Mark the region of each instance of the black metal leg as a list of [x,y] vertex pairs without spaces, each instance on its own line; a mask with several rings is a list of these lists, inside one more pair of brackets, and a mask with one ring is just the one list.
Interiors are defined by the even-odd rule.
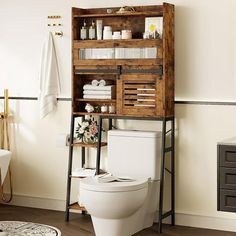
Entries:
[[[81,147],[81,167],[83,168],[85,164],[85,147]],[[83,122],[85,118],[83,115],[82,118],[82,122]]]
[[82,147],[81,150],[81,163],[82,169],[84,167],[85,163],[85,147]]
[[100,117],[99,116],[98,125],[98,129],[99,127],[98,134],[97,150],[96,170],[96,174],[98,175],[100,171],[100,160],[101,150],[101,146],[102,130],[102,123],[103,119]]
[[172,128],[171,137],[171,144],[172,148],[171,155],[171,173],[172,171],[171,180],[171,208],[172,212],[171,223],[173,225],[175,225],[175,126],[174,117],[171,121],[171,130]]
[[68,221],[69,219],[69,208],[70,202],[71,186],[71,175],[72,163],[73,147],[72,143],[73,145],[74,123],[74,117],[72,114],[71,119],[70,136],[70,143],[69,152],[68,167],[67,184],[67,189],[66,206],[66,215],[65,220]]
[[111,130],[112,128],[112,119],[108,119],[109,125],[108,129]]
[[159,205],[159,221],[158,230],[160,234],[162,231],[162,224],[163,206],[163,198],[164,192],[163,194],[164,186],[164,178],[165,160],[165,156],[166,138],[166,119],[163,120],[162,129],[162,142],[161,159],[161,167],[160,182]]

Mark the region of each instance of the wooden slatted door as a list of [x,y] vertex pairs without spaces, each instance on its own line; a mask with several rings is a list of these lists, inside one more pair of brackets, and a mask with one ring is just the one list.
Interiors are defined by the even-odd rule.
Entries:
[[162,115],[162,93],[160,76],[155,74],[122,74],[117,81],[117,114],[123,115],[158,116]]

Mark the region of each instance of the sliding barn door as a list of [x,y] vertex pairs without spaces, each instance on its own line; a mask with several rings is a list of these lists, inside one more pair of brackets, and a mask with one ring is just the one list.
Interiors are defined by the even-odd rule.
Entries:
[[162,101],[162,93],[160,76],[156,74],[121,74],[119,79],[117,81],[117,113],[120,115],[127,115],[150,116],[158,116],[162,115],[163,108]]

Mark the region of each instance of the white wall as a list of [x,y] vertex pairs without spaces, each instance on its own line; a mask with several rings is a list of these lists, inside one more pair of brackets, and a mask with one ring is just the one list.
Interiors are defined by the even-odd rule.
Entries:
[[[236,20],[236,2],[232,0],[223,1],[215,0],[172,0],[176,7],[176,100],[236,101],[235,91],[236,87],[236,30],[235,26]],[[223,139],[235,136],[236,130],[235,124],[236,106],[176,105],[176,175],[176,208],[178,224],[222,229],[236,231],[236,215],[232,213],[217,212],[216,207],[216,143]],[[55,14],[62,16],[61,22],[63,26],[55,30],[61,30],[65,33],[62,38],[55,37],[56,46],[60,67],[62,91],[60,97],[70,97],[71,63],[71,37],[70,14],[72,6],[85,7],[121,6],[127,5],[127,1],[113,1],[109,0],[99,1],[54,1],[49,1],[11,0],[0,0],[0,97],[3,92],[3,88],[8,88],[11,96],[36,97],[38,93],[38,71],[42,44],[48,30],[47,23],[47,16]],[[39,119],[37,101],[17,100],[10,100],[10,106],[14,117],[11,124],[12,149],[14,153],[12,164],[15,199],[13,203],[24,205],[58,209],[64,209],[68,153],[68,148],[57,142],[59,138],[69,132],[70,114],[70,101],[59,101],[57,111],[42,120]],[[121,122],[121,127],[148,129],[153,129],[159,126],[151,122],[127,122]],[[139,5],[160,4],[162,1],[151,1],[131,0],[129,5]]]

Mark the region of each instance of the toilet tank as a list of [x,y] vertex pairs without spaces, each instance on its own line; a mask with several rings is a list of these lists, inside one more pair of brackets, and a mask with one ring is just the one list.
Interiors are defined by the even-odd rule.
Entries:
[[150,178],[153,180],[160,180],[161,140],[161,132],[145,131],[118,130],[109,130],[108,133],[108,171],[114,175],[119,176],[129,176],[133,178]]

